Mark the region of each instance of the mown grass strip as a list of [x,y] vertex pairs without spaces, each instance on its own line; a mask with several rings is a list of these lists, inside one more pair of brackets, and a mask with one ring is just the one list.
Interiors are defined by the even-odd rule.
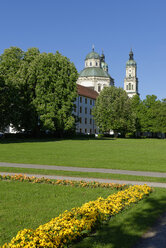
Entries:
[[25,173],[33,174],[48,175],[71,176],[73,177],[92,178],[96,179],[94,178],[111,179],[123,180],[134,181],[138,181],[155,182],[166,183],[166,178],[151,177],[145,176],[135,176],[129,175],[113,174],[107,173],[109,174],[103,173],[85,172],[64,171],[52,170],[34,169],[28,168],[24,168],[6,167],[0,167],[0,171],[2,172],[6,172]]

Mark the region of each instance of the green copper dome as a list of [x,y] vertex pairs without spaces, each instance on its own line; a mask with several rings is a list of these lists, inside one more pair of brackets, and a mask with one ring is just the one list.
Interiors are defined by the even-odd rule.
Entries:
[[136,66],[136,62],[133,60],[129,60],[126,62],[126,66]]
[[133,58],[133,52],[131,48],[129,55],[129,59],[126,63],[126,66],[136,66],[136,63]]
[[110,74],[109,76],[108,72],[104,71],[102,68],[98,67],[88,67],[86,68],[80,72],[79,78],[80,77],[103,77],[110,78]]
[[93,52],[91,52],[86,56],[85,60],[90,59],[100,59],[100,55],[98,53],[94,52],[94,48],[92,51]]

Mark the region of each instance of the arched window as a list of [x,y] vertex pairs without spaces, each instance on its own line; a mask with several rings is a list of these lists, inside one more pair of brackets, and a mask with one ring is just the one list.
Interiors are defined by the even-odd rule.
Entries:
[[101,90],[101,86],[99,84],[98,86],[98,92],[102,91]]
[[131,83],[129,83],[129,90],[131,90]]
[[90,62],[90,66],[92,66],[92,62]]
[[126,85],[126,90],[128,90],[128,85]]
[[133,89],[133,84],[132,86],[132,91]]

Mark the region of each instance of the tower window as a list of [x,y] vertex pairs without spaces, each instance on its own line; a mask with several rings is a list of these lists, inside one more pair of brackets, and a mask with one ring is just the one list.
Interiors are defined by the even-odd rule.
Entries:
[[128,85],[126,85],[126,90],[128,90]]
[[129,77],[131,77],[131,74],[129,74]]
[[132,86],[132,91],[133,89],[133,84]]
[[96,66],[98,66],[98,63],[96,61]]
[[98,86],[98,92],[102,91],[101,90],[101,86],[99,84]]
[[129,90],[131,90],[131,83],[129,83]]
[[90,62],[90,66],[92,66],[92,62]]

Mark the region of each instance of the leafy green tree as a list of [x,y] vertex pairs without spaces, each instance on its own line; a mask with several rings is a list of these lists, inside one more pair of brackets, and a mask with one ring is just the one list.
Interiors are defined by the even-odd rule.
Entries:
[[145,98],[142,102],[141,117],[140,121],[142,130],[144,132],[150,132],[154,133],[159,131],[158,125],[159,127],[159,125],[157,121],[158,112],[159,112],[161,105],[160,101],[158,99],[157,101],[157,96],[153,95],[148,95],[147,94],[146,99]]
[[32,104],[35,108],[38,115],[41,130],[47,130],[58,133],[63,134],[63,132],[72,129],[75,123],[75,119],[72,113],[73,103],[77,95],[76,92],[76,81],[78,76],[77,71],[73,63],[72,63],[58,52],[56,54],[48,53],[50,54],[43,53],[36,57],[30,65],[29,70],[28,84],[30,88],[35,89]]
[[16,124],[18,117],[19,113],[18,108],[19,104],[19,97],[18,99],[19,92],[19,88],[16,82],[16,78],[17,72],[21,64],[22,58],[23,60],[24,52],[20,49],[15,47],[11,47],[11,48],[5,50],[3,54],[0,57],[0,108],[1,106],[0,115],[0,129],[4,129],[6,127],[11,123]]
[[109,132],[109,130],[113,130],[116,137],[119,132],[124,134],[134,129],[134,118],[132,114],[131,102],[125,91],[121,88],[117,88],[113,86],[110,87],[105,87],[101,92],[96,101],[95,108],[94,106],[93,112],[94,118],[97,124],[102,132]]
[[157,110],[157,119],[156,117],[157,128],[158,132],[165,133],[166,133],[166,99],[164,99],[160,102],[160,106]]

